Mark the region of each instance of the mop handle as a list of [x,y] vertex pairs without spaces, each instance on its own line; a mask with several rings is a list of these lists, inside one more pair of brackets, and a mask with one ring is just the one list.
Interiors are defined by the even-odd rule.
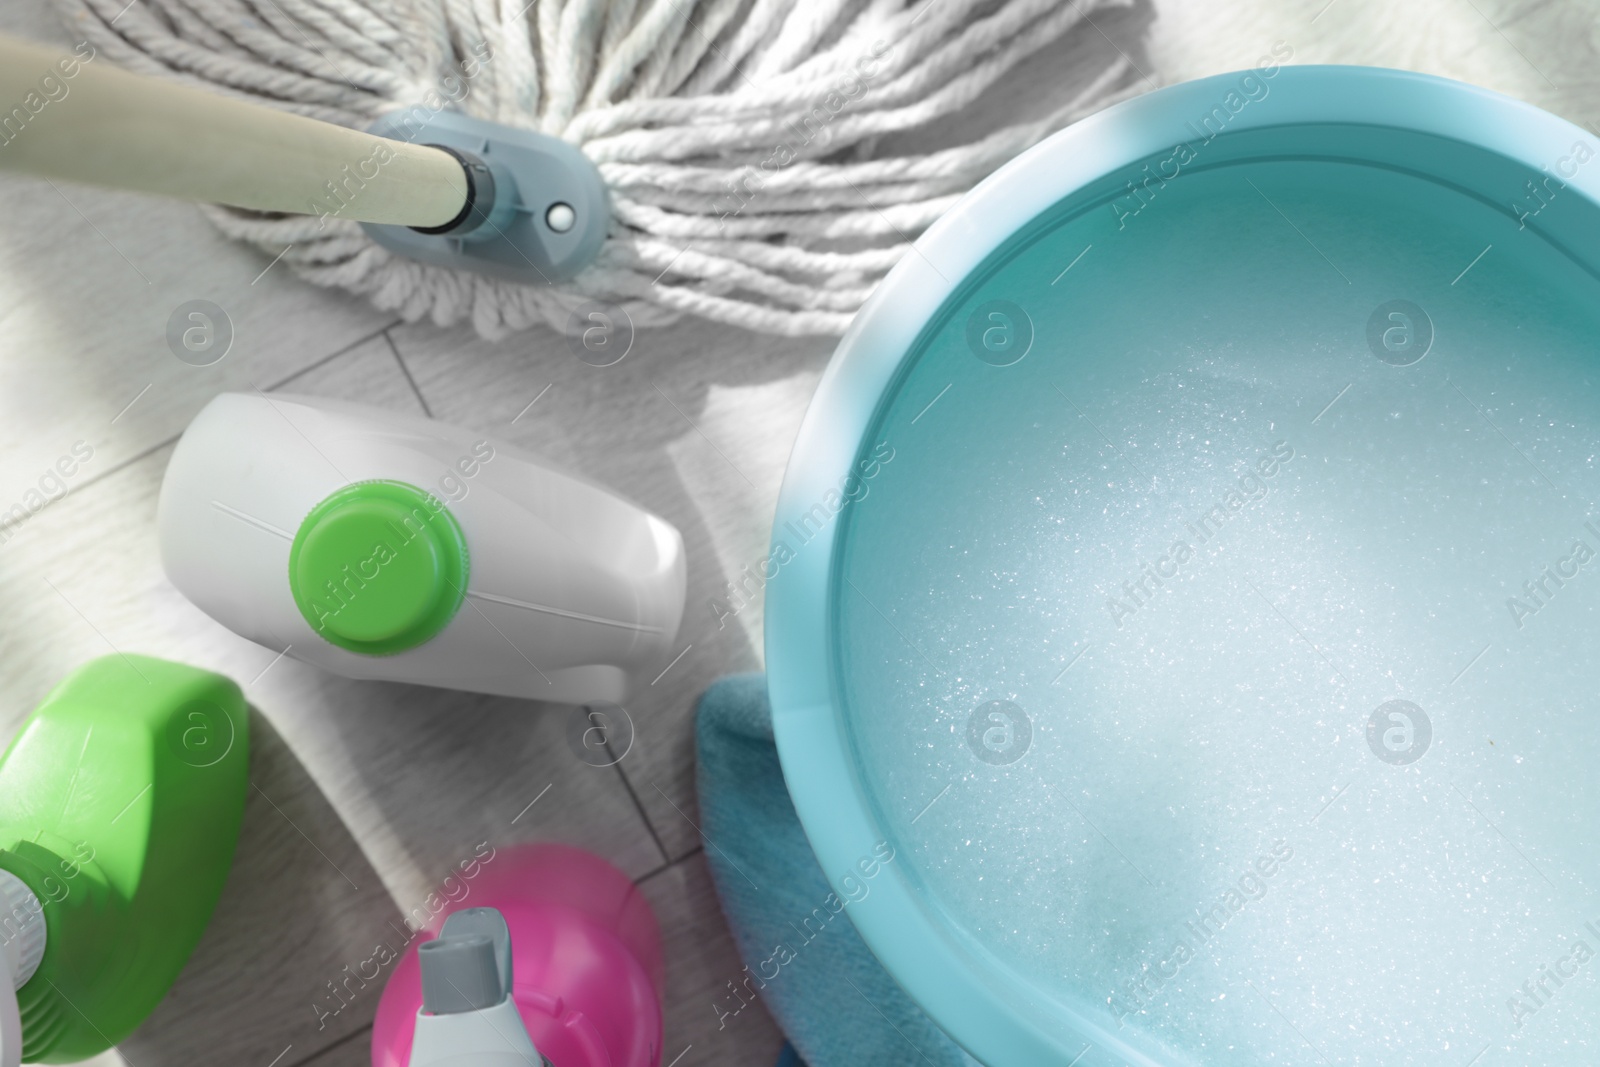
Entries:
[[396,141],[117,69],[87,43],[68,53],[0,35],[0,169],[257,210],[421,227],[441,227],[459,216],[467,202],[467,179],[460,160],[440,149]]

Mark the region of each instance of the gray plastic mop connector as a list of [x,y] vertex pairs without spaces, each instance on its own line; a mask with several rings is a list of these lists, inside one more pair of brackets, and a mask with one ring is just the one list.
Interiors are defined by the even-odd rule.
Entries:
[[442,148],[461,158],[475,196],[462,217],[440,230],[424,231],[405,226],[362,223],[363,228],[378,244],[409,258],[436,265],[472,271],[532,285],[553,284],[569,280],[592,262],[602,246],[609,222],[609,204],[605,186],[594,164],[572,145],[558,139],[449,111],[433,111],[421,105],[382,116],[369,129],[369,133],[405,142]]

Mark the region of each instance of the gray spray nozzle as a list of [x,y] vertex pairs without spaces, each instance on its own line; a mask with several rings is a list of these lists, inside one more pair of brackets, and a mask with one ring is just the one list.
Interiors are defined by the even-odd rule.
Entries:
[[437,1015],[477,1011],[496,1006],[506,999],[512,988],[512,968],[509,931],[501,913],[494,908],[470,908],[454,913],[447,918],[438,938],[419,946],[418,957],[421,973],[424,1012]]
[[482,907],[462,910],[447,917],[437,939],[421,944],[418,949],[423,1005],[416,1015],[408,1067],[551,1067],[532,1042],[519,1006],[512,995],[513,977],[510,934],[504,918],[497,909]]

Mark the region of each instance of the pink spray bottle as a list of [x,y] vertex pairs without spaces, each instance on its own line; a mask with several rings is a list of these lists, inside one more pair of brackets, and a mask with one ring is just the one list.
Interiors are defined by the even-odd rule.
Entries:
[[373,1025],[373,1067],[658,1067],[661,1061],[663,960],[658,926],[648,903],[626,876],[598,857],[569,846],[546,844],[501,850],[498,862],[485,868],[456,910],[440,915],[431,940],[418,940],[406,951],[384,989]]

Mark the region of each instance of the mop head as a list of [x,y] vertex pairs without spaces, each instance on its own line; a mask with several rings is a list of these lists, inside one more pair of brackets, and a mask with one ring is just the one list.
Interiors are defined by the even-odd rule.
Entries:
[[660,323],[687,313],[761,331],[791,335],[840,333],[875,285],[920,233],[977,181],[1048,133],[1132,90],[1131,61],[1114,49],[1084,48],[1103,69],[1078,74],[1073,95],[1042,116],[943,142],[931,151],[895,153],[892,142],[941,133],[1020,62],[1072,33],[1100,38],[1095,15],[1132,0],[444,0],[56,0],[71,33],[84,37],[114,64],[359,129],[402,107],[447,110],[563,138],[594,160],[610,191],[612,215],[605,244],[594,265],[561,286],[529,286],[411,261],[373,244],[354,221],[206,208],[226,234],[254,244],[312,282],[364,294],[383,309],[445,325],[467,319],[489,339],[542,322],[563,329],[573,309],[594,300],[619,305],[638,324]]

